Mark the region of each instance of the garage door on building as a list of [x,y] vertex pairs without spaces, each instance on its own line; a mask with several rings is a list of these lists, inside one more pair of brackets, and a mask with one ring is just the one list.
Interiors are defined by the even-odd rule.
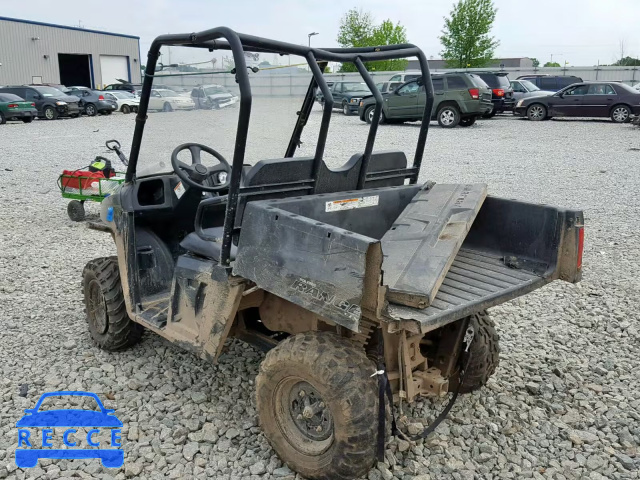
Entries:
[[114,83],[119,83],[118,79],[130,81],[129,65],[127,56],[101,55],[100,58],[101,76],[102,86]]

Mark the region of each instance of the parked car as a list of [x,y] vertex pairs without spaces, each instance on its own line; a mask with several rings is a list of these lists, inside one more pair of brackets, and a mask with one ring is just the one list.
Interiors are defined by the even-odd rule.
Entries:
[[527,98],[532,96],[545,95],[551,94],[555,92],[542,90],[531,82],[527,80],[514,80],[510,82],[513,91],[513,95],[516,102],[523,98]]
[[482,117],[486,118],[490,118],[501,112],[512,111],[515,104],[515,100],[513,96],[513,91],[506,72],[494,72],[488,71],[486,72],[474,72],[474,74],[479,76],[490,88],[492,92],[492,100],[494,108]]
[[570,85],[583,82],[582,78],[574,76],[560,76],[545,74],[537,74],[533,75],[526,75],[517,77],[517,80],[528,80],[542,90],[547,91],[556,92]]
[[142,89],[142,84],[120,83],[116,84],[110,84],[103,87],[102,91],[125,91],[130,93],[135,96],[138,96]]
[[388,82],[384,82],[376,84],[376,86],[380,92],[381,93],[389,93],[396,89],[398,86],[402,85],[402,82],[396,81],[386,81]]
[[[434,105],[432,111],[432,119],[436,119],[442,128],[452,128],[458,125],[467,127],[473,125],[478,117],[491,111],[493,107],[490,88],[475,74],[460,73],[436,74],[431,76],[435,94]],[[381,122],[386,123],[400,123],[406,121],[417,121],[422,119],[423,114],[426,103],[426,95],[421,77],[406,83],[389,93],[383,94],[383,104]],[[371,124],[374,115],[375,101],[374,96],[367,96],[360,102],[359,115],[361,120]]]
[[37,115],[37,111],[35,107],[35,103],[30,101],[28,102],[22,98],[14,94],[8,93],[0,93],[0,124],[5,124],[7,120],[20,120],[25,123],[30,123]]
[[202,109],[220,109],[237,103],[239,97],[221,85],[214,84],[210,85],[204,85],[196,87],[192,90],[190,95],[195,104],[195,108]]
[[[342,110],[343,114],[348,115],[357,112],[360,100],[364,97],[371,94],[371,92],[364,82],[342,82],[335,82],[330,88],[333,98],[333,108]],[[320,92],[316,95],[316,99],[319,103],[324,104],[324,95]]]
[[68,94],[76,96],[80,99],[79,102],[81,112],[89,116],[94,116],[99,113],[102,114],[110,114],[117,109],[117,103],[111,99],[106,99],[102,92],[79,86],[68,87]]
[[115,102],[117,106],[117,110],[125,114],[132,112],[137,113],[139,106],[139,99],[134,95],[129,92],[123,90],[119,91],[113,90],[109,92],[103,92],[105,99]]
[[67,93],[68,88],[65,85],[52,83],[42,83],[38,84],[27,84],[30,86],[49,86],[57,89],[65,93]]
[[558,116],[589,117],[610,117],[615,123],[623,123],[628,121],[632,114],[640,114],[640,92],[627,85],[617,82],[581,82],[567,87],[554,94],[524,98],[516,103],[515,114],[521,116],[526,116],[531,120],[542,120]]
[[422,74],[420,71],[408,71],[401,74],[397,74],[393,76],[389,79],[389,82],[396,82],[403,83],[420,78]]
[[53,120],[59,117],[76,117],[80,116],[79,98],[75,96],[70,96],[55,88],[48,86],[8,86],[0,89],[0,93],[8,93],[16,95],[24,99],[28,102],[33,102],[38,112],[37,117],[49,120]]
[[195,108],[195,103],[190,97],[181,95],[172,90],[164,89],[152,89],[150,95],[148,108],[151,110],[161,110],[167,112],[175,110],[190,110]]

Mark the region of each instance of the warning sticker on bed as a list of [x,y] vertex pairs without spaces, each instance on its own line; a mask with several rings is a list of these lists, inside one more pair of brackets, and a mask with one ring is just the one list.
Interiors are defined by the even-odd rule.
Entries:
[[374,206],[378,205],[379,196],[375,195],[376,196],[371,196],[338,200],[326,202],[326,212],[331,212],[347,210],[367,207]]
[[178,199],[180,199],[186,191],[181,181],[174,188],[174,191]]

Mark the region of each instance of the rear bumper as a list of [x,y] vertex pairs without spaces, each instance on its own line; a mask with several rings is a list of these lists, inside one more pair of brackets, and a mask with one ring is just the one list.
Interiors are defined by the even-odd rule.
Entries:
[[500,98],[496,99],[492,99],[492,100],[495,111],[499,113],[505,111],[512,111],[516,104],[515,99],[511,98],[510,99],[504,98]]
[[98,101],[97,104],[97,108],[99,112],[110,111],[114,111],[118,108],[117,107],[116,105],[108,102]]
[[9,111],[5,113],[5,117],[8,119],[16,118],[18,119],[29,118],[33,118],[37,116],[37,110],[33,109],[34,110],[30,110],[16,111],[15,112]]

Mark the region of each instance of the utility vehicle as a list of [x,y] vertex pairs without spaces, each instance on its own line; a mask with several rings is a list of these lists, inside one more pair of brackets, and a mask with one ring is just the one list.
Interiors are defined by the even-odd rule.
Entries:
[[[114,237],[118,256],[90,261],[83,271],[83,286],[90,333],[97,345],[108,350],[122,349],[137,342],[145,328],[214,363],[230,336],[267,349],[257,380],[257,405],[261,427],[276,452],[293,470],[310,479],[347,479],[363,475],[374,463],[385,436],[385,390],[394,401],[412,402],[419,396],[471,391],[484,385],[498,363],[498,338],[485,309],[560,279],[575,283],[581,278],[582,212],[486,196],[486,185],[418,183],[434,96],[431,80],[424,83],[427,101],[412,162],[402,151],[375,151],[374,146],[383,100],[363,62],[417,56],[425,79],[431,78],[424,53],[411,44],[356,48],[311,48],[238,33],[224,26],[196,33],[159,36],[151,44],[125,183],[102,203],[101,227]],[[177,145],[171,154],[172,174],[137,176],[138,161],[159,49],[169,45],[232,51],[240,97],[234,156],[229,162],[212,146],[190,143]],[[263,159],[248,167],[244,165],[252,98],[244,51],[303,56],[313,75],[283,158]],[[329,169],[323,159],[334,100],[322,73],[328,62],[353,62],[378,102],[365,145],[338,169]],[[294,157],[319,88],[325,99],[314,156]],[[220,163],[206,168],[201,159],[203,152],[212,155]],[[191,163],[178,159],[183,151],[191,154]]]

